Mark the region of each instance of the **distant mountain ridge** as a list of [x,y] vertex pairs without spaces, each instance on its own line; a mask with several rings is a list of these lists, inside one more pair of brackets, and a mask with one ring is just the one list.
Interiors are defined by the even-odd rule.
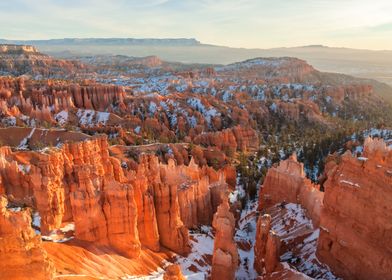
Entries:
[[161,39],[155,38],[96,38],[65,38],[63,39],[34,40],[12,40],[0,39],[0,44],[10,44],[33,45],[41,46],[44,45],[65,45],[69,44],[78,45],[89,45],[93,44],[110,45],[151,45],[174,46],[187,46],[200,45],[200,42],[193,38],[165,38]]

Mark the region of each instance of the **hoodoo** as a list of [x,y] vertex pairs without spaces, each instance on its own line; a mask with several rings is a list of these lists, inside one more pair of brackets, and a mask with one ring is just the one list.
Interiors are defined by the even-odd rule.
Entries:
[[215,236],[214,245],[214,249],[212,261],[212,270],[211,277],[213,280],[222,279],[235,279],[235,274],[238,264],[238,254],[236,244],[233,238],[235,229],[235,220],[233,215],[230,211],[229,205],[227,199],[223,199],[223,200],[217,211],[214,216],[213,222],[213,226],[216,232]]

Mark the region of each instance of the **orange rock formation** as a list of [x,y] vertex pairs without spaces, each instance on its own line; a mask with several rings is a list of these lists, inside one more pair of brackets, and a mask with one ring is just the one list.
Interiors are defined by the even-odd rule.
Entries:
[[269,274],[277,270],[280,265],[280,240],[278,236],[271,230],[271,215],[266,214],[258,218],[257,224],[255,245],[254,250],[255,254],[254,267],[255,269],[260,275]]
[[179,265],[169,265],[171,266],[167,267],[165,273],[163,277],[163,280],[185,280],[185,278],[182,274],[181,269]]
[[[103,136],[90,137],[86,135],[61,131],[20,128],[10,128],[1,130],[0,136],[9,144],[14,147],[28,139],[27,146],[36,147],[40,135],[46,135],[46,141],[61,140],[61,145],[55,148],[33,151],[13,151],[8,147],[1,147],[0,152],[0,164],[1,192],[7,195],[14,204],[31,206],[40,217],[39,229],[43,235],[47,235],[66,224],[73,223],[75,227],[74,236],[77,241],[92,242],[97,245],[108,246],[126,257],[133,258],[140,256],[142,244],[153,251],[160,251],[162,246],[185,256],[190,251],[188,229],[204,224],[211,224],[212,216],[221,201],[221,194],[226,192],[227,186],[225,175],[227,170],[216,170],[207,166],[200,167],[191,159],[188,165],[178,165],[170,157],[167,164],[160,162],[157,156],[150,154],[141,154],[136,161],[123,155],[110,156],[107,138]],[[16,136],[7,138],[11,132]]]
[[8,203],[7,199],[1,196],[0,199],[0,279],[31,279],[32,276],[36,279],[52,279],[55,272],[53,265],[47,256],[46,252],[42,247],[40,236],[37,236],[31,226],[31,213],[30,209],[13,208],[7,208]]
[[301,204],[308,212],[314,223],[317,227],[320,217],[320,213],[322,206],[324,193],[319,191],[319,187],[312,184],[310,180],[306,178],[304,173],[303,164],[297,161],[295,154],[288,159],[280,162],[279,166],[270,168],[265,178],[262,188],[260,189],[259,202],[259,209],[265,209],[278,203],[285,202],[289,202]]
[[254,265],[255,270],[261,275],[264,274],[265,262],[266,249],[267,241],[271,227],[271,216],[267,214],[264,215],[258,218],[257,223],[256,233],[256,237],[254,249],[255,254]]
[[368,138],[365,142],[363,157],[359,158],[353,157],[349,151],[343,155],[339,164],[331,162],[327,165],[327,180],[324,185],[325,187],[324,208],[321,215],[320,232],[317,254],[321,260],[330,266],[337,275],[349,279],[390,279],[392,272],[392,207],[391,175],[392,171],[392,152],[382,140]]
[[212,271],[211,275],[213,280],[220,279],[235,279],[235,274],[238,264],[238,254],[236,244],[233,238],[234,234],[235,226],[235,220],[233,215],[230,211],[230,208],[227,199],[224,199],[214,216],[213,222],[213,226],[216,231],[214,243],[214,249],[212,263]]
[[257,149],[258,145],[258,137],[256,131],[251,128],[245,128],[240,126],[236,126],[236,127],[218,132],[211,133],[207,133],[196,136],[194,140],[195,143],[210,146],[215,146],[230,155],[231,155],[238,150],[243,151],[249,150],[253,150]]

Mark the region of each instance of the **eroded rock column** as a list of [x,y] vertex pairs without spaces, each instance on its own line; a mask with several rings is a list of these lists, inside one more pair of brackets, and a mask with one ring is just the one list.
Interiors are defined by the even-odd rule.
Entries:
[[215,237],[212,264],[212,280],[227,279],[235,279],[235,274],[238,264],[238,253],[235,241],[234,242],[235,224],[235,219],[233,215],[230,211],[230,207],[227,198],[224,198],[222,202],[214,216],[213,222],[213,226],[216,232]]

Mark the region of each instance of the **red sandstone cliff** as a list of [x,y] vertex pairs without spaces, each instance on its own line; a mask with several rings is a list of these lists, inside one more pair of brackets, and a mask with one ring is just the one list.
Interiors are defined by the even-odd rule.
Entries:
[[206,133],[195,137],[194,141],[196,144],[200,144],[210,146],[216,146],[227,154],[232,156],[237,150],[244,151],[257,149],[259,140],[256,131],[251,128],[245,128],[240,126],[236,126],[236,127],[218,132],[212,133]]
[[335,273],[348,279],[390,279],[392,274],[392,210],[392,193],[391,189],[392,159],[392,152],[382,140],[368,138],[365,142],[363,158],[355,158],[348,151],[343,155],[339,164],[331,162],[327,165],[327,180],[324,184],[325,188],[324,207],[321,217],[319,238],[317,254],[321,260],[330,266]]
[[310,180],[305,177],[302,163],[298,162],[296,156],[292,155],[289,159],[280,162],[279,166],[270,168],[267,173],[262,188],[260,189],[259,202],[259,209],[265,209],[278,203],[285,202],[299,203],[307,210],[315,225],[317,226],[319,222],[321,209],[322,209],[324,193],[319,191],[319,187],[312,184]]

